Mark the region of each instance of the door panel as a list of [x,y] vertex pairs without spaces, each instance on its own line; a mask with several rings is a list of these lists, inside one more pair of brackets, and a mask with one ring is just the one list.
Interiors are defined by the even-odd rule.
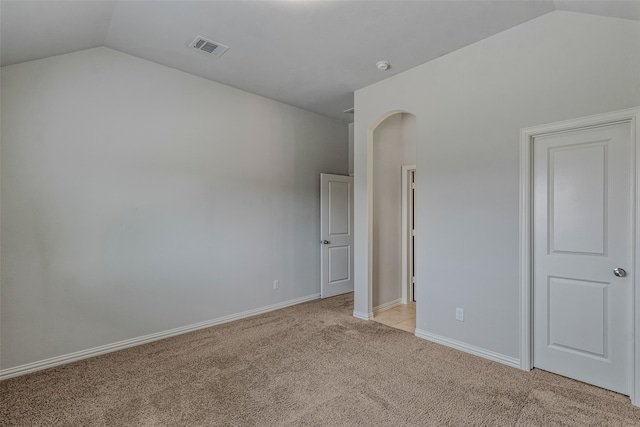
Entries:
[[551,193],[549,210],[552,214],[550,220],[550,252],[562,252],[587,253],[604,255],[606,205],[604,200],[606,195],[606,145],[596,143],[565,147],[549,148],[550,173],[549,178],[549,188]]
[[349,280],[351,275],[349,262],[350,256],[350,251],[348,246],[344,246],[340,247],[328,247],[329,259],[329,264],[328,268],[329,272],[329,285],[344,280]]
[[608,332],[607,301],[608,283],[591,282],[583,280],[578,280],[550,277],[548,291],[548,324],[549,328],[548,345],[559,350],[568,350],[601,357],[606,357]]
[[329,216],[328,221],[329,229],[328,236],[349,235],[350,195],[351,184],[347,182],[340,182],[328,180],[329,193],[328,197],[329,209]]
[[325,298],[353,291],[354,282],[353,275],[353,178],[348,176],[321,174],[321,297]]
[[534,143],[534,236],[533,259],[534,366],[546,370],[626,394],[630,392],[630,364],[631,308],[629,302],[632,298],[630,277],[614,277],[613,268],[621,267],[629,271],[632,265],[631,212],[630,196],[631,186],[631,126],[624,123],[536,137]]

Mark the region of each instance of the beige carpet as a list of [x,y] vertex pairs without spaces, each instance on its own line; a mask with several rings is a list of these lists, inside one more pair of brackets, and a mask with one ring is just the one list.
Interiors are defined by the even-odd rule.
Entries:
[[408,333],[371,321],[367,322],[352,318],[352,295],[308,303],[9,380],[0,383],[0,426],[13,426],[324,426],[640,426],[640,409],[632,407],[627,397],[541,371],[524,372],[419,339]]

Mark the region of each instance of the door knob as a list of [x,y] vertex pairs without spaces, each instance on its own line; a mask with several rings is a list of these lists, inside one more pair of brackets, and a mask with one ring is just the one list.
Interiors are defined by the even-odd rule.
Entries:
[[623,268],[619,268],[619,267],[613,270],[614,275],[617,277],[625,277],[627,273],[626,272]]
[[330,241],[326,240],[324,240],[320,243],[327,245],[325,244],[330,244]]

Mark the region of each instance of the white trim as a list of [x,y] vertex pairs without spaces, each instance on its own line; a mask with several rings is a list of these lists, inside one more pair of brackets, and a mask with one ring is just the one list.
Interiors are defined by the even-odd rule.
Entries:
[[402,299],[397,299],[380,305],[373,308],[373,314],[375,314],[380,312],[397,306],[403,304]]
[[513,367],[518,368],[520,367],[520,359],[498,353],[451,339],[419,329],[415,329],[415,336],[439,344],[449,347],[490,360]]
[[359,319],[368,321],[369,320],[373,320],[374,316],[373,312],[371,312],[367,314],[355,311],[353,312],[353,316]]
[[520,133],[520,332],[520,369],[529,370],[533,368],[532,319],[532,282],[531,272],[532,254],[531,250],[532,240],[532,221],[531,217],[532,197],[532,179],[531,174],[533,139],[541,135],[571,131],[577,129],[627,122],[631,124],[631,156],[633,180],[632,185],[632,217],[633,255],[634,265],[631,271],[632,289],[633,297],[630,303],[632,308],[632,335],[630,375],[632,379],[630,386],[630,395],[633,405],[640,406],[640,291],[636,271],[640,266],[640,172],[640,150],[637,150],[637,139],[640,134],[640,108],[634,108],[523,129]]
[[288,307],[310,301],[315,300],[320,298],[320,294],[314,294],[290,300],[251,310],[185,326],[105,345],[22,365],[2,370],[0,370],[0,380],[6,379],[42,370],[96,356],[132,347],[198,330],[233,321]]
[[401,263],[402,277],[401,281],[402,287],[402,304],[408,304],[413,300],[412,295],[412,275],[409,273],[412,271],[411,238],[412,232],[411,228],[412,204],[411,192],[413,191],[411,183],[411,172],[416,172],[416,164],[413,165],[403,165],[401,169],[402,171],[402,199],[401,228],[402,232],[401,251]]

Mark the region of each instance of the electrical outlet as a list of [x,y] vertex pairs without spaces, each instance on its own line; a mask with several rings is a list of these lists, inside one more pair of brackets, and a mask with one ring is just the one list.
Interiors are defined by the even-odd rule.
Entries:
[[273,283],[273,289],[275,290],[279,289],[279,280],[274,280]]
[[464,309],[460,308],[456,308],[455,315],[456,320],[459,321],[464,321]]

